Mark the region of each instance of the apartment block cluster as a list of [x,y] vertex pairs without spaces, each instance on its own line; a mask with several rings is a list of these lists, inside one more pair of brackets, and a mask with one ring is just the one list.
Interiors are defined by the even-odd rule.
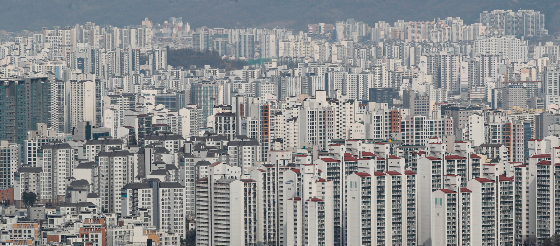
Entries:
[[[0,245],[42,245],[141,246],[178,245],[189,242],[200,245],[515,245],[539,244],[560,233],[560,132],[560,47],[546,31],[544,14],[533,10],[481,12],[480,23],[466,24],[459,18],[368,24],[350,19],[332,24],[309,24],[309,32],[259,28],[235,29],[192,27],[178,17],[157,25],[145,18],[139,26],[117,27],[88,24],[6,34],[0,42]],[[214,51],[228,59],[246,60],[248,65],[240,69],[168,65],[168,54],[182,48]]]

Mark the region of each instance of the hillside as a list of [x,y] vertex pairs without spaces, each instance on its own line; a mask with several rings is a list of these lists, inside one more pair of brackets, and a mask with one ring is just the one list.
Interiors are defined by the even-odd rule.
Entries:
[[392,22],[400,19],[409,20],[432,20],[438,17],[461,17],[468,23],[475,22],[483,10],[504,9],[538,9],[547,15],[547,27],[552,33],[559,30],[560,22],[560,1],[548,0],[473,0],[466,1],[452,0],[122,0],[116,1],[109,0],[0,0],[0,30],[16,31],[25,29],[30,30],[39,30],[44,27],[73,25],[77,23],[93,22],[100,25],[107,24],[118,26],[138,25],[145,16],[160,24],[170,17],[183,17],[183,22],[188,22],[194,27],[206,26],[211,27],[286,27],[304,31],[308,23],[316,23],[320,22],[333,23],[337,20],[352,18],[372,24],[381,20]]

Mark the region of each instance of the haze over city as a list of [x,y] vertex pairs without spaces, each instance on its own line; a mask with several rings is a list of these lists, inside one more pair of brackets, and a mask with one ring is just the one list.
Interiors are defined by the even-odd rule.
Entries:
[[53,1],[4,0],[0,5],[0,245],[104,246],[303,245],[462,245],[560,245],[560,5],[557,1],[329,0],[322,1],[192,0]]

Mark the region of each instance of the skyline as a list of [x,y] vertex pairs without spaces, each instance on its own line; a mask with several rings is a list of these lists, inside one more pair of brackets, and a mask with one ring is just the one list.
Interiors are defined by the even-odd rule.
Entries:
[[[289,0],[264,2],[255,0],[233,1],[224,0],[186,1],[166,0],[156,1],[146,0],[136,1],[128,0],[116,2],[103,0],[93,2],[77,0],[37,1],[26,0],[6,2],[0,12],[0,30],[14,31],[23,30],[37,31],[44,27],[63,26],[92,22],[102,25],[125,26],[137,23],[147,17],[159,24],[170,17],[180,17],[194,26],[201,26],[231,28],[238,27],[259,27],[272,28],[276,26],[304,30],[307,24],[324,22],[325,23],[351,18],[372,24],[378,21],[394,22],[398,20],[413,21],[431,21],[437,18],[460,17],[468,23],[475,23],[479,18],[479,12],[497,9],[511,10],[526,9],[539,10],[546,15],[550,30],[554,32],[558,31],[557,27],[560,23],[560,3],[549,1],[532,2],[527,0],[517,1],[454,1],[432,0],[421,1],[411,0],[387,1],[332,0],[322,1]],[[34,16],[31,18],[22,18],[25,16]],[[49,14],[54,12],[58,15]]]
[[[47,28],[32,32],[2,32],[0,40],[0,245],[57,246],[296,246],[395,245],[428,246],[557,245],[560,241],[560,38],[541,10],[491,10],[478,12],[479,23],[452,15],[428,21],[369,21],[350,17],[330,22],[306,22],[304,31],[282,27],[265,28],[245,26],[237,28],[211,27],[190,23],[194,17],[144,18],[133,25],[115,26],[92,22]],[[250,19],[254,10],[229,8],[229,14]],[[308,10],[288,13],[269,13],[272,18],[303,20],[292,16]],[[292,8],[298,7],[288,0],[268,6],[280,10],[277,5]],[[83,13],[80,5],[71,5],[61,12]],[[367,11],[350,4],[339,8]],[[219,7],[237,5],[241,0],[230,2]],[[422,12],[423,6],[404,6]],[[90,6],[104,7],[102,0]],[[393,7],[382,10],[395,14]]]

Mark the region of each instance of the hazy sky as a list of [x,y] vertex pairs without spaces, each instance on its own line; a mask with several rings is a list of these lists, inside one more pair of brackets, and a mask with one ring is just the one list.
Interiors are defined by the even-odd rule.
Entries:
[[140,24],[141,20],[147,17],[159,23],[171,17],[183,17],[183,21],[189,23],[194,27],[205,25],[209,27],[271,27],[280,26],[303,30],[310,23],[325,22],[329,23],[348,18],[354,18],[371,24],[380,20],[392,22],[399,19],[410,20],[433,20],[434,18],[451,16],[460,17],[468,23],[475,22],[479,17],[479,13],[484,10],[503,9],[531,9],[540,10],[547,14],[547,28],[554,32],[560,24],[560,0],[519,0],[515,1],[495,0],[470,0],[466,1],[454,0],[238,0],[237,2],[228,0],[69,0],[0,0],[0,30],[16,31],[25,29],[32,30],[39,30],[44,27],[73,25],[77,23],[93,22],[97,24],[107,24],[119,26]]

